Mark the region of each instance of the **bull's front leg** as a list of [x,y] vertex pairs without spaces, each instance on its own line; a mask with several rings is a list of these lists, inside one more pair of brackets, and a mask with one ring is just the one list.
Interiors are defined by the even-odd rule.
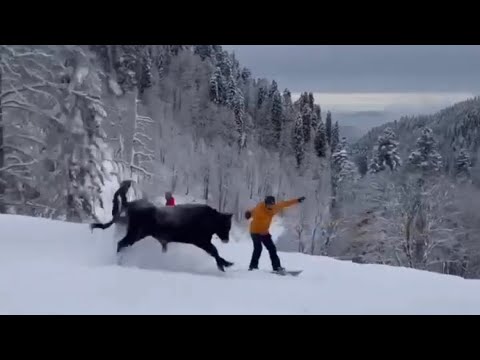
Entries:
[[233,265],[233,263],[228,261],[227,261],[220,256],[217,249],[212,243],[208,242],[202,242],[204,243],[196,244],[196,245],[205,251],[213,257],[215,258],[217,266],[218,269],[223,272],[225,271],[224,267],[229,267]]
[[154,236],[155,239],[161,244],[162,248],[162,252],[165,253],[167,252],[168,248],[167,243],[168,245],[168,239],[167,241],[164,237]]
[[162,248],[162,252],[165,253],[166,253],[168,249],[167,246],[168,242],[166,241],[160,241]]

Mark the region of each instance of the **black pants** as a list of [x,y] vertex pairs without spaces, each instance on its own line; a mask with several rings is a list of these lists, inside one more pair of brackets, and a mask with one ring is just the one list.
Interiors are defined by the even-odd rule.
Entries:
[[274,244],[270,234],[265,235],[255,234],[250,234],[253,241],[253,252],[250,264],[250,269],[257,269],[259,260],[262,252],[262,244],[265,246],[269,253],[272,265],[274,271],[281,267],[280,260],[277,254],[276,246]]

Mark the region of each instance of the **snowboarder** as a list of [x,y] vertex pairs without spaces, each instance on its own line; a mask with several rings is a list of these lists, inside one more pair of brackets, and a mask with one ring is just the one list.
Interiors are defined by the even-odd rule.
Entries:
[[254,208],[245,212],[245,216],[247,220],[252,218],[252,221],[250,225],[250,232],[253,243],[253,251],[250,263],[249,270],[258,269],[258,264],[262,250],[262,244],[265,246],[269,253],[273,271],[278,272],[282,272],[286,270],[281,265],[279,257],[278,258],[276,247],[269,232],[269,228],[273,217],[275,215],[283,209],[304,201],[305,197],[276,203],[274,196],[267,196],[263,202],[261,202]]
[[174,197],[173,197],[171,192],[165,192],[166,206],[175,206],[175,201]]

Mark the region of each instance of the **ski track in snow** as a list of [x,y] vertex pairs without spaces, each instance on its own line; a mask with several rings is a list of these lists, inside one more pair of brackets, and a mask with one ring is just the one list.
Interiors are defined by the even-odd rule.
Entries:
[[[222,273],[217,270],[214,259],[193,245],[169,244],[168,253],[162,253],[160,245],[148,237],[125,251],[122,266],[116,264],[115,244],[123,235],[122,230],[114,227],[104,231],[96,230],[92,233],[87,224],[77,224],[11,215],[0,215],[2,253],[0,251],[0,314],[480,314],[480,281],[382,265],[360,265],[328,258],[291,253],[279,253],[283,264],[288,269],[304,269],[299,277],[279,276],[267,272],[271,269],[267,250],[263,250],[260,265],[262,271],[247,272],[252,249],[246,228],[233,228],[231,242],[223,245],[217,238],[214,242],[223,257],[234,262],[234,266]],[[281,224],[277,222],[275,232],[281,231]]]

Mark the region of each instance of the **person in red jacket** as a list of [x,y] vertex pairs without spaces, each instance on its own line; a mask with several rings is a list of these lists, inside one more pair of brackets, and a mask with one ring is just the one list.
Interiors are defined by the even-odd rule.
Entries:
[[173,197],[171,192],[166,192],[165,195],[166,202],[166,206],[175,206],[175,201],[174,197]]

